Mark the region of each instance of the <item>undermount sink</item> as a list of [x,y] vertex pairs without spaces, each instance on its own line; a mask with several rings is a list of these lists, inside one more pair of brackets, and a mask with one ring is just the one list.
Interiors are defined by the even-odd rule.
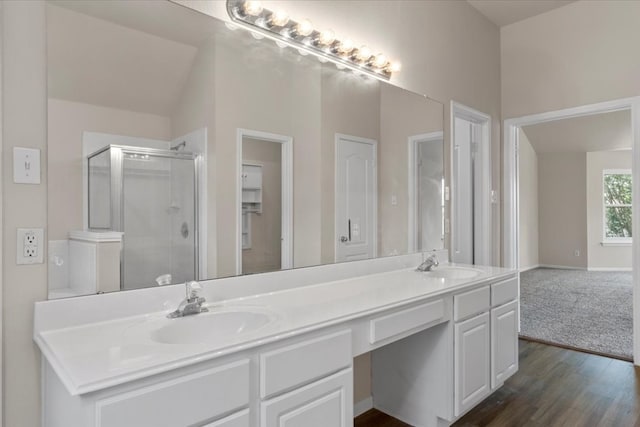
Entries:
[[150,338],[155,342],[167,344],[199,344],[226,339],[254,332],[275,321],[277,317],[274,313],[256,308],[215,308],[211,307],[209,312],[175,319],[168,319],[159,328],[150,330]]
[[477,276],[483,272],[477,269],[465,267],[449,266],[439,266],[430,271],[424,272],[426,275],[439,278],[450,279],[468,279],[473,278]]

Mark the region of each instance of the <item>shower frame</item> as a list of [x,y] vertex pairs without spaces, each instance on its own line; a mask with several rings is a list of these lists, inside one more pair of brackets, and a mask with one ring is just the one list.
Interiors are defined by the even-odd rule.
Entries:
[[[194,213],[194,280],[200,280],[199,273],[200,255],[199,251],[200,241],[199,218],[199,164],[198,159],[200,155],[188,152],[182,152],[170,149],[152,148],[111,144],[103,147],[87,156],[88,170],[87,183],[87,210],[89,230],[106,230],[124,232],[124,181],[124,170],[123,166],[125,154],[147,155],[155,157],[182,160],[193,160],[194,167],[193,171]],[[91,184],[90,159],[110,150],[110,163],[109,167],[110,173],[110,227],[91,227]],[[124,243],[127,237],[123,235],[123,244],[120,254],[120,290],[124,290]]]

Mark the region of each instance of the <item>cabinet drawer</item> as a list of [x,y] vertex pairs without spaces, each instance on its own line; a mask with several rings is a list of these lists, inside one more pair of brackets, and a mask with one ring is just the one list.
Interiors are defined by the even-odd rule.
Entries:
[[465,292],[458,295],[454,295],[454,320],[457,321],[481,312],[486,311],[490,308],[490,289],[488,285],[480,288]]
[[353,376],[352,369],[347,369],[326,378],[265,402],[261,403],[260,427],[346,427],[353,426]]
[[518,293],[518,278],[517,277],[500,282],[491,285],[491,305],[495,307],[503,304],[517,299]]
[[305,341],[261,354],[260,359],[260,393],[262,398],[266,398],[300,385],[308,383],[348,367],[352,365],[351,338],[350,329],[336,333]]
[[441,320],[445,319],[445,304],[443,299],[435,301],[387,315],[370,321],[370,343],[376,343],[392,336]]
[[101,427],[156,427],[161,425],[174,426],[190,426],[242,408],[249,404],[249,360],[243,360],[222,366],[209,369],[100,400],[96,402],[96,426]]
[[203,427],[249,427],[250,425],[249,410],[248,409],[229,416],[222,419],[209,424],[204,425]]

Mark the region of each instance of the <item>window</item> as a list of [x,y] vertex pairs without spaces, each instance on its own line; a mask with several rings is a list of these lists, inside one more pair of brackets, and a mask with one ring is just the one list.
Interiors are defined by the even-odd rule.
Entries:
[[604,242],[630,242],[632,237],[632,176],[630,170],[605,170],[603,174],[604,219]]

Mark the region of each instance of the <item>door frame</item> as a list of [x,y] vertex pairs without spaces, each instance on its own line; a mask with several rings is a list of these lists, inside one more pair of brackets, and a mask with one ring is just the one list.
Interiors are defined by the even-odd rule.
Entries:
[[293,137],[260,131],[238,128],[236,134],[236,232],[236,275],[242,275],[242,166],[243,162],[242,155],[243,138],[246,137],[281,144],[281,181],[282,185],[281,192],[281,269],[293,269],[293,180]]
[[[504,267],[514,269],[519,268],[518,237],[519,221],[519,174],[518,167],[519,155],[518,151],[519,139],[519,131],[522,126],[537,124],[546,122],[624,110],[630,111],[631,115],[632,137],[632,174],[634,183],[640,183],[640,96],[638,96],[552,111],[503,120],[504,133],[503,170],[504,201],[503,212],[503,258],[502,263]],[[640,239],[633,239],[632,245],[633,285],[633,352],[634,364],[640,365]],[[635,201],[640,200],[640,185],[633,185],[633,235],[640,231],[640,208],[637,208]]]
[[[416,180],[417,182],[417,171],[415,163],[416,159],[416,154],[418,143],[423,142],[431,142],[440,141],[443,145],[443,158],[444,156],[444,138],[443,131],[432,132],[410,136],[408,139],[408,253],[416,252],[417,248],[416,236],[417,224],[417,202],[418,198],[416,193],[417,189]],[[444,193],[444,187],[440,190]]]
[[455,101],[450,102],[450,165],[451,175],[450,184],[451,188],[450,207],[451,224],[450,231],[450,251],[453,251],[453,242],[455,241],[456,225],[455,221],[456,187],[454,154],[455,150],[455,118],[461,118],[472,122],[480,126],[480,136],[478,153],[480,160],[476,165],[480,167],[480,176],[481,182],[478,187],[480,194],[474,194],[474,200],[480,200],[480,204],[473,214],[480,216],[479,222],[481,226],[474,229],[474,263],[482,265],[494,265],[492,254],[492,206],[491,147],[491,137],[492,121],[491,116]]
[[337,202],[338,188],[337,172],[338,170],[338,146],[341,141],[348,141],[366,144],[372,146],[373,152],[373,213],[372,217],[373,239],[373,254],[372,258],[376,258],[378,251],[378,172],[377,168],[378,162],[378,140],[339,133],[335,133],[334,158],[334,239],[334,262],[338,263],[338,250],[340,243],[337,232],[338,216]]

